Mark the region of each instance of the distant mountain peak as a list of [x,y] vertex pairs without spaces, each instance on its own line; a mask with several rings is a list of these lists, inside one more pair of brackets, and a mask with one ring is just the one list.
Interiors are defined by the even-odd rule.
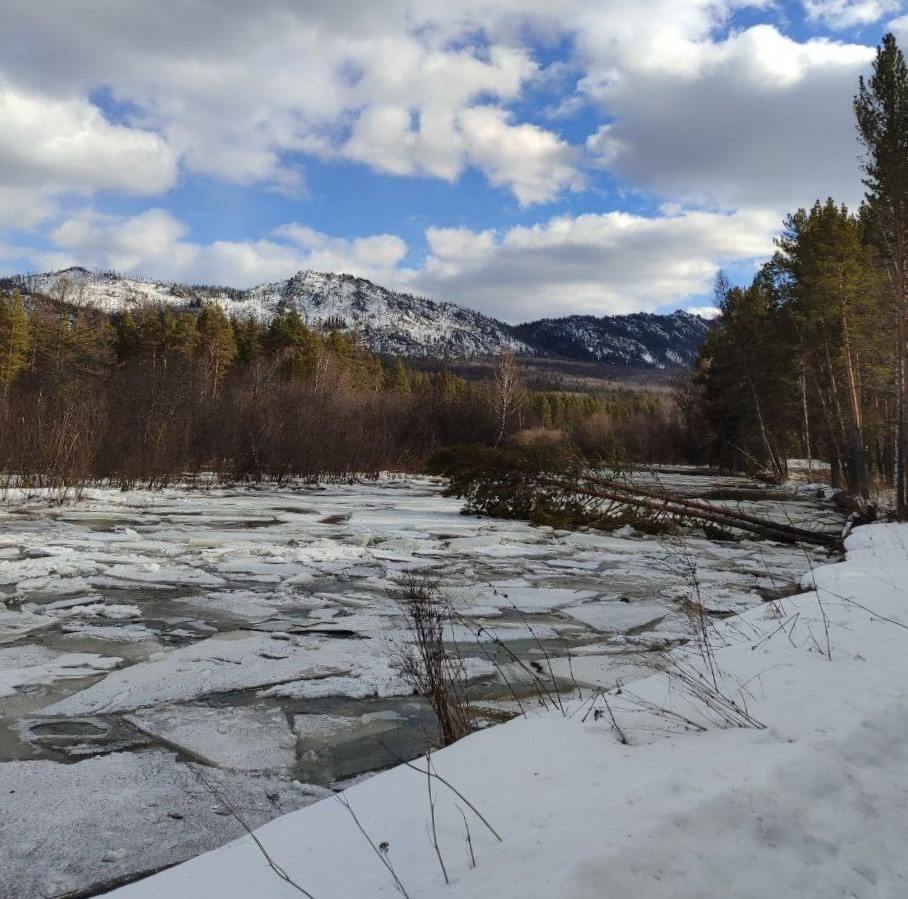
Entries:
[[79,265],[58,271],[0,280],[0,288],[17,287],[26,294],[50,296],[75,305],[92,306],[113,314],[141,304],[165,305],[193,309],[205,302],[215,302],[231,315],[268,320],[283,309],[295,309],[311,327],[333,327],[357,332],[363,344],[376,352],[402,356],[456,359],[491,357],[508,350],[519,355],[553,356],[623,366],[663,369],[691,364],[710,325],[706,320],[680,309],[669,315],[642,313],[614,316],[571,315],[512,326],[452,302],[434,300],[388,289],[353,274],[301,270],[286,279],[242,290],[218,286],[191,285],[121,276],[113,272],[93,272]]

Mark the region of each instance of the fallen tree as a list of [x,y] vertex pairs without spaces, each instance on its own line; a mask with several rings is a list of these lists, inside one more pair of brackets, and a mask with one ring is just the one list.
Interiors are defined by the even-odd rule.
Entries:
[[800,543],[835,548],[841,544],[841,535],[763,518],[717,504],[673,494],[667,490],[642,487],[622,475],[604,475],[564,446],[542,446],[491,448],[478,446],[449,447],[430,456],[429,470],[450,479],[446,494],[466,499],[464,512],[518,519],[570,529],[592,527],[610,530],[629,524],[646,532],[662,532],[678,525],[713,527],[725,532],[793,544]]

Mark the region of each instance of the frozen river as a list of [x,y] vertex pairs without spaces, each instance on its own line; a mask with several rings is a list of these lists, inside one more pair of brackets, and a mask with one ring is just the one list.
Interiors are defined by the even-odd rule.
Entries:
[[[426,571],[438,578],[462,622],[449,635],[465,658],[474,698],[485,723],[513,714],[518,707],[499,670],[532,705],[532,686],[477,630],[493,633],[529,664],[553,673],[561,690],[610,685],[639,675],[649,654],[687,637],[684,600],[692,596],[694,568],[700,597],[716,615],[734,612],[790,591],[809,564],[801,549],[762,542],[714,542],[695,532],[660,539],[635,533],[575,533],[460,515],[460,501],[442,498],[440,481],[411,478],[321,487],[170,489],[158,492],[89,490],[80,502],[62,506],[9,501],[0,508],[0,893],[7,898],[90,895],[102,886],[179,861],[240,834],[241,826],[209,787],[223,793],[252,826],[315,800],[348,780],[420,752],[432,730],[431,715],[398,674],[393,661],[409,637],[389,591],[403,572]],[[791,521],[835,524],[836,514],[814,499],[759,490],[741,479],[666,474],[667,486]]]

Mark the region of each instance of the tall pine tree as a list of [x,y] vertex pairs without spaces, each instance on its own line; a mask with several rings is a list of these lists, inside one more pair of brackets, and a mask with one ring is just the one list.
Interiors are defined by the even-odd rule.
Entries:
[[908,517],[908,67],[893,35],[887,33],[878,49],[870,80],[861,79],[854,105],[859,133],[865,149],[864,168],[868,211],[887,267],[896,319],[895,374],[894,380],[897,403],[895,446],[895,479],[897,511],[900,517]]

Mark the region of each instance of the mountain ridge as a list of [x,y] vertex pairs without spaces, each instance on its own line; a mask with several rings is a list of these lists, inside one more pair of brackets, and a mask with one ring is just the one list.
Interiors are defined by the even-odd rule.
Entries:
[[136,305],[151,304],[193,309],[209,301],[219,304],[228,314],[268,320],[283,310],[296,309],[309,326],[356,331],[365,346],[381,354],[438,359],[473,359],[494,356],[508,350],[522,356],[545,356],[643,368],[662,369],[691,365],[710,324],[703,318],[680,310],[667,316],[646,313],[612,316],[575,315],[511,325],[456,303],[429,299],[405,292],[394,291],[354,275],[303,270],[287,279],[263,284],[245,290],[211,285],[196,285],[121,276],[113,272],[95,272],[76,266],[62,270],[0,279],[0,289],[18,288],[26,296],[49,296],[72,305],[98,308],[109,313],[120,313]]

